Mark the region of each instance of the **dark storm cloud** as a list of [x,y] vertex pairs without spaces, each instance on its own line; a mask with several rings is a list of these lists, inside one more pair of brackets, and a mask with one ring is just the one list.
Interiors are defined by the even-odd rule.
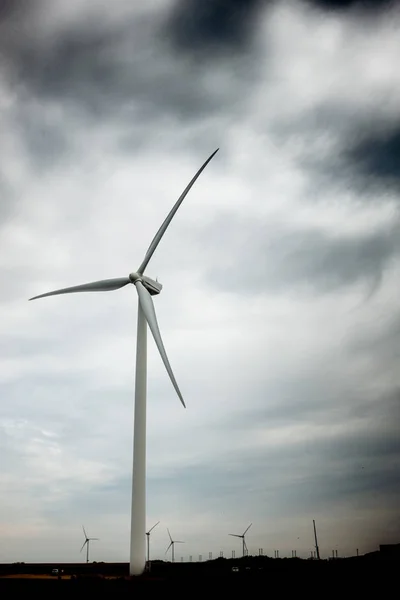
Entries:
[[[247,430],[265,430],[265,438],[268,443],[268,431],[275,431],[282,427],[310,426],[310,439],[288,444],[288,450],[280,446],[267,452],[278,452],[281,457],[290,456],[293,452],[293,446],[297,446],[298,456],[304,456],[315,448],[333,459],[341,461],[351,460],[364,461],[396,454],[400,456],[400,438],[397,427],[400,417],[400,390],[395,388],[389,393],[367,399],[363,390],[356,390],[352,384],[337,384],[337,373],[330,374],[328,368],[324,369],[321,363],[320,384],[317,376],[308,380],[304,385],[304,377],[292,378],[281,386],[275,397],[271,394],[258,400],[258,406],[251,411],[244,410],[240,413],[226,419],[226,424],[236,436]],[[342,424],[342,432],[329,437],[329,427],[336,429]],[[326,439],[312,439],[317,431],[326,431]]]
[[[393,499],[400,494],[400,481],[396,466],[400,458],[400,439],[397,428],[400,408],[399,394],[397,390],[387,397],[378,398],[372,403],[366,403],[363,422],[351,417],[346,418],[346,411],[342,405],[343,433],[329,436],[329,427],[326,427],[326,436],[315,437],[312,429],[307,439],[280,444],[275,447],[268,447],[268,419],[264,420],[266,446],[263,467],[261,457],[243,457],[244,462],[256,468],[258,463],[265,476],[277,482],[280,473],[285,486],[285,469],[288,474],[295,472],[300,476],[300,481],[296,478],[288,484],[297,490],[292,497],[299,501],[303,500],[305,504],[312,500],[315,507],[317,502],[330,503],[350,497],[364,497],[365,502],[369,502],[370,496],[384,495]],[[259,418],[257,425],[261,423]]]
[[[150,478],[149,484],[152,496],[156,497],[173,482],[183,492],[186,501],[193,502],[202,497],[202,509],[223,512],[227,497],[233,497],[237,503],[245,502],[250,510],[260,512],[262,505],[261,499],[269,498],[267,512],[278,514],[295,510],[302,512],[314,509],[331,509],[337,503],[357,501],[360,507],[384,499],[386,504],[395,506],[400,494],[400,479],[396,467],[400,458],[400,438],[395,430],[372,432],[367,426],[360,432],[347,431],[344,425],[343,433],[332,438],[314,439],[311,431],[308,440],[283,444],[270,448],[268,444],[268,428],[265,432],[266,447],[255,450],[241,450],[240,456],[223,453],[214,457],[212,463],[178,468],[164,477]],[[250,499],[255,491],[257,498]]]
[[25,151],[36,171],[49,168],[55,159],[58,161],[62,158],[66,158],[71,148],[69,140],[68,132],[63,131],[62,122],[62,117],[55,120],[50,119],[42,107],[25,107],[20,104],[15,107],[15,131],[19,133],[25,142]]
[[265,8],[273,3],[267,0],[178,0],[166,22],[165,29],[167,37],[179,51],[188,52],[200,51],[209,54],[222,52],[243,51],[251,45],[259,14]]
[[331,11],[345,11],[354,8],[361,9],[364,13],[367,11],[372,11],[374,12],[383,10],[393,5],[393,0],[303,0],[306,4],[310,4],[322,10],[330,12]]
[[0,3],[0,55],[2,59],[2,67],[11,67],[8,61],[13,59],[18,50],[19,46],[24,44],[24,36],[29,28],[35,27],[43,8],[42,0],[37,0],[33,3],[28,0],[2,0]]
[[[227,498],[234,498],[231,508],[243,503],[257,517],[296,513],[304,514],[312,510],[333,510],[337,504],[355,504],[360,508],[380,505],[384,501],[385,507],[397,505],[400,492],[400,481],[397,466],[400,456],[400,440],[397,430],[400,405],[396,391],[392,396],[380,399],[369,406],[367,418],[361,428],[354,430],[351,419],[343,423],[343,432],[329,437],[329,428],[325,429],[328,435],[315,438],[312,430],[307,439],[269,446],[268,420],[264,421],[266,447],[260,446],[256,449],[241,449],[240,453],[235,452],[234,441],[230,450],[222,449],[212,459],[188,466],[176,466],[161,476],[152,474],[150,469],[148,481],[149,511],[160,512],[159,499],[167,500],[171,489],[174,500],[178,494],[183,505],[194,506],[202,497],[201,510],[221,516],[221,529],[224,530],[223,517],[227,515]],[[110,475],[104,483],[93,483],[88,487],[70,477],[66,483],[79,490],[79,508],[90,509],[93,514],[109,513],[113,501],[122,513],[127,511],[131,482],[130,475]],[[74,495],[67,495],[51,506],[54,514],[76,512]],[[238,433],[228,421],[223,427],[229,427],[235,440]],[[254,415],[253,426],[262,422]]]
[[20,81],[28,93],[43,101],[50,100],[59,101],[70,110],[83,111],[86,117],[99,118],[112,118],[116,124],[121,121],[129,127],[133,124],[142,124],[144,119],[160,118],[165,114],[179,119],[198,118],[215,111],[221,111],[232,96],[232,90],[204,86],[204,78],[212,65],[203,70],[199,67],[193,79],[191,67],[178,57],[172,57],[166,47],[167,39],[160,35],[161,17],[127,16],[123,23],[103,24],[94,16],[91,21],[86,19],[61,29],[54,36],[50,30],[41,35],[37,23],[38,13],[24,15],[35,35],[15,37],[12,32],[15,28],[10,22],[3,24],[3,43],[0,39],[0,50],[7,64],[12,82]]
[[[278,382],[275,390],[270,386],[266,397],[264,386],[254,389],[252,393],[254,404],[251,412],[241,411],[240,418],[227,416],[226,422],[233,430],[239,430],[246,426],[255,427],[279,427],[285,425],[302,424],[324,424],[328,418],[330,425],[336,425],[344,419],[349,420],[362,414],[364,416],[366,408],[353,391],[352,395],[346,385],[337,382],[337,373],[331,373],[322,365],[314,365],[314,369],[309,373],[303,373],[300,377]],[[317,373],[319,366],[320,375]]]
[[[319,204],[323,203],[325,195],[321,192],[325,187],[342,191],[349,188],[357,192],[356,201],[368,202],[385,201],[384,192],[400,192],[400,123],[390,123],[384,102],[377,101],[374,106],[360,106],[358,111],[344,100],[340,102],[329,100],[325,100],[317,106],[298,115],[276,119],[269,133],[276,143],[290,151],[301,141],[301,150],[295,157],[301,168],[309,172],[311,177],[310,196]],[[326,152],[326,143],[332,143],[332,149]]]
[[133,22],[114,29],[97,26],[95,19],[92,25],[83,22],[59,32],[56,38],[46,36],[42,39],[21,40],[9,49],[9,60],[17,78],[39,97],[58,99],[66,103],[77,102],[82,108],[95,113],[103,113],[108,105],[109,111],[117,112],[131,100],[131,93],[140,88],[140,83],[135,81],[135,71],[129,72],[129,64],[124,63],[124,57],[118,57],[114,53],[121,38],[131,35],[131,41],[126,50],[134,56],[139,48],[136,40],[140,32],[140,23],[137,28]]
[[371,183],[381,187],[390,187],[400,192],[400,126],[384,133],[377,133],[366,136],[349,148],[346,154],[346,163],[351,166],[355,173]]
[[[332,235],[317,230],[297,229],[252,223],[250,228],[245,227],[243,221],[239,223],[225,218],[222,226],[218,223],[218,229],[224,231],[225,249],[235,249],[235,255],[226,255],[225,262],[221,255],[220,264],[207,274],[214,284],[223,281],[224,289],[234,289],[247,290],[251,293],[274,289],[300,288],[312,291],[316,290],[328,292],[364,281],[376,285],[393,257],[399,254],[400,246],[396,229],[378,230],[374,232],[350,236]],[[251,239],[246,238],[244,231],[252,231]],[[256,262],[257,268],[251,266]]]
[[[0,23],[12,22],[17,23],[23,21],[27,16],[31,15],[34,9],[33,4],[30,0],[2,0],[0,4]],[[35,2],[38,7],[40,0]]]
[[[336,151],[332,153],[328,160],[319,158],[317,154],[305,156],[300,159],[303,167],[311,172],[315,181],[320,181],[320,189],[326,185],[340,189],[353,189],[357,194],[356,201],[373,204],[396,200],[400,203],[400,125],[388,126],[383,117],[383,113],[378,109],[374,115],[363,114],[357,115],[336,107],[329,116],[329,109],[317,110],[314,118],[307,121],[312,132],[310,139],[330,134],[334,131],[339,140]],[[324,195],[317,196],[314,188],[312,195],[318,203]]]
[[[237,61],[230,77],[223,77],[224,85],[214,85],[209,82],[209,76],[216,78],[221,65],[210,63],[196,66],[196,77],[186,57],[173,54],[165,36],[159,34],[165,14],[138,15],[133,11],[122,21],[101,21],[94,11],[91,19],[83,18],[72,24],[45,22],[40,18],[43,10],[42,4],[27,6],[16,3],[0,26],[0,54],[5,67],[3,84],[13,97],[12,106],[7,109],[7,119],[13,138],[12,149],[19,148],[27,168],[43,173],[59,167],[62,160],[65,164],[73,159],[80,145],[103,130],[116,154],[135,154],[149,147],[161,147],[172,152],[188,144],[204,152],[219,145],[229,123],[246,99],[246,85],[254,75],[254,68]],[[1,212],[8,218],[16,209],[13,196],[19,193],[14,182],[8,183],[10,168],[7,163],[0,165],[0,187],[3,191]],[[6,138],[2,151],[6,157],[9,153]],[[10,154],[10,161],[19,159]]]

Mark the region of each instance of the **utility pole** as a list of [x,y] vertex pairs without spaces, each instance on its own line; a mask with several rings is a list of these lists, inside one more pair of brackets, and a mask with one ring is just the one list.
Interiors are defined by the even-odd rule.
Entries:
[[315,540],[316,556],[317,559],[320,560],[319,548],[318,545],[317,534],[316,529],[315,520],[313,520],[313,524]]

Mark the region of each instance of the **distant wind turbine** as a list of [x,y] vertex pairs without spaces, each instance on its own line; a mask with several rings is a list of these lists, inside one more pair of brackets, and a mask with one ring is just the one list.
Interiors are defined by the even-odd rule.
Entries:
[[244,532],[244,533],[240,535],[238,534],[229,534],[230,536],[237,537],[242,539],[242,543],[243,557],[247,555],[248,550],[245,539],[245,535],[252,525],[252,523],[251,523]]
[[90,562],[89,561],[89,545],[90,541],[95,540],[99,540],[99,538],[89,538],[86,533],[84,526],[82,525],[83,532],[85,537],[85,541],[82,546],[80,551],[81,553],[84,548],[86,544],[86,563]]
[[61,289],[36,296],[29,300],[50,296],[80,292],[96,292],[117,290],[129,284],[135,285],[138,296],[138,307],[135,391],[133,467],[132,488],[130,564],[130,575],[140,575],[145,570],[146,558],[145,536],[146,528],[146,413],[147,354],[147,323],[153,336],[171,381],[180,400],[185,408],[185,404],[169,362],[160,333],[153,303],[152,296],[160,293],[162,288],[160,283],[143,274],[165,232],[179,207],[199,176],[218,151],[218,148],[210,156],[196,173],[174,205],[154,237],[137,271],[130,274],[126,277],[98,281]]
[[166,554],[171,547],[172,549],[172,562],[174,562],[174,547],[175,543],[184,543],[183,541],[175,540],[172,539],[169,529],[167,529],[170,540],[170,543],[165,553]]
[[146,532],[147,542],[147,562],[149,568],[150,566],[150,537],[151,531],[161,522],[159,521],[154,525]]

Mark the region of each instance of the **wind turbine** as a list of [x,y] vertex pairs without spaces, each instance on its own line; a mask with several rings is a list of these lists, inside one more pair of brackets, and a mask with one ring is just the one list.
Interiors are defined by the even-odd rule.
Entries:
[[169,535],[170,541],[170,543],[165,553],[166,554],[171,546],[172,550],[172,562],[174,562],[174,547],[175,543],[184,543],[183,541],[175,540],[172,539],[169,529],[167,529]]
[[81,553],[84,548],[86,544],[86,563],[90,562],[89,561],[89,545],[90,541],[95,540],[99,540],[99,538],[89,538],[86,533],[84,526],[82,525],[83,532],[85,537],[85,541],[82,546],[80,551]]
[[193,185],[207,165],[218,151],[217,148],[203,164],[189,183],[169,213],[154,237],[138,269],[127,277],[97,281],[76,286],[57,290],[36,296],[29,300],[55,295],[82,292],[110,291],[119,289],[129,284],[135,285],[138,296],[138,309],[136,359],[134,426],[132,494],[130,555],[130,575],[139,575],[144,572],[146,560],[145,538],[146,492],[146,403],[147,359],[147,323],[150,329],[172,383],[179,398],[185,408],[184,401],[172,371],[163,343],[160,333],[153,303],[152,296],[160,293],[162,288],[160,283],[144,275],[146,267],[176,212]]
[[242,545],[243,553],[243,557],[247,555],[248,549],[245,540],[245,535],[250,528],[252,524],[252,522],[247,528],[242,535],[234,534],[228,534],[231,536],[237,537],[242,539]]
[[154,525],[146,532],[147,542],[147,560],[148,568],[150,568],[150,537],[151,531],[161,522],[159,521]]

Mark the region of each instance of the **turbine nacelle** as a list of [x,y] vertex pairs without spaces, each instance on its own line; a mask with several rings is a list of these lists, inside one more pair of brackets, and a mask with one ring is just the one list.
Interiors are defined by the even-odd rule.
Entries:
[[151,295],[157,295],[161,292],[162,288],[162,284],[145,275],[142,275],[136,272],[134,272],[129,274],[129,280],[134,284],[139,280]]

